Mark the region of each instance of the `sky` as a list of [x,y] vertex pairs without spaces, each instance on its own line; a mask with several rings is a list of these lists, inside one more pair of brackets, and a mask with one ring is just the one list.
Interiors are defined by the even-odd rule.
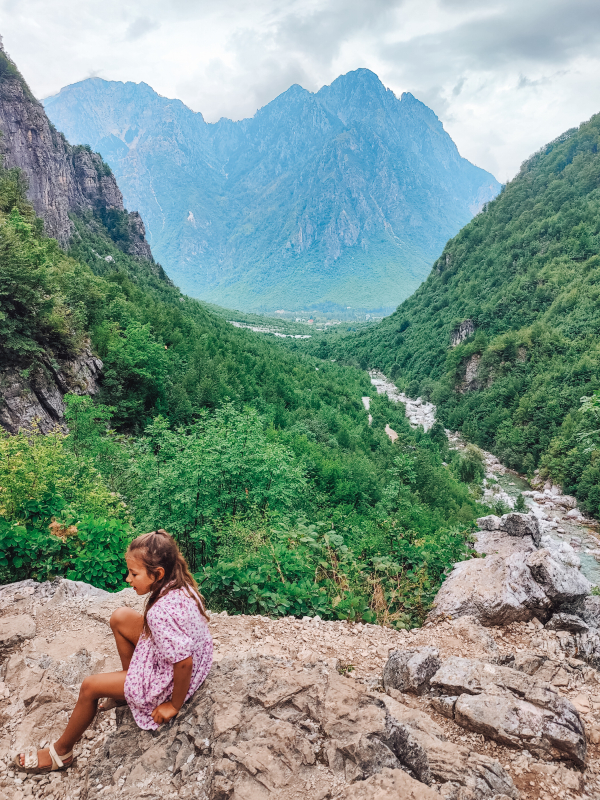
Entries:
[[594,0],[326,0],[133,0],[0,0],[0,29],[5,47],[39,99],[56,93],[64,86],[91,77],[147,83],[163,96],[178,98],[211,122],[223,117],[246,118],[296,82],[312,92],[348,71],[366,66],[398,95],[407,90],[434,110],[456,143],[462,155],[505,182],[515,175],[522,161],[546,143],[600,111],[600,2]]

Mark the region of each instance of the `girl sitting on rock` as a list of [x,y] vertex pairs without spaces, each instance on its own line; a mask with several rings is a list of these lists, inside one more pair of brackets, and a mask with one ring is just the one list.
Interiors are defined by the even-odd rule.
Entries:
[[212,665],[213,647],[202,597],[185,561],[174,540],[165,530],[161,529],[138,537],[130,545],[126,554],[128,573],[126,580],[139,595],[149,595],[143,616],[129,607],[118,608],[112,615],[110,621],[123,669],[117,672],[89,676],[82,683],[77,703],[63,735],[47,749],[37,751],[32,747],[14,758],[20,770],[30,772],[43,772],[68,768],[73,762],[73,747],[94,719],[100,698],[109,698],[99,709],[104,710],[128,703],[136,723],[144,730],[153,729],[175,717],[185,702],[190,699],[206,677]]

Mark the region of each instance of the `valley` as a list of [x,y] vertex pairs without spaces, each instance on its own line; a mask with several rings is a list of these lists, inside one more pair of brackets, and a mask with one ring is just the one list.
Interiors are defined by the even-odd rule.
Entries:
[[[600,282],[600,116],[567,132],[531,157],[505,187],[461,157],[434,113],[407,92],[399,99],[367,69],[352,71],[312,94],[296,84],[247,120],[214,123],[143,85],[88,78],[40,104],[0,44],[0,533],[0,800],[176,800],[394,800],[400,796],[418,800],[594,800],[600,790],[600,409],[598,286]],[[124,552],[135,536],[160,526],[172,533],[207,603],[215,659],[207,679],[171,721],[150,732],[139,729],[126,707],[98,715],[77,746],[74,767],[29,778],[4,753],[26,745],[45,746],[66,719],[84,678],[119,666],[109,619],[118,606],[142,611],[142,599],[125,586]]]

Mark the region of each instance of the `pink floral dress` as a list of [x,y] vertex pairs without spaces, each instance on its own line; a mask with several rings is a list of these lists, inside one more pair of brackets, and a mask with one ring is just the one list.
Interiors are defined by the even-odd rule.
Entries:
[[136,647],[127,673],[124,690],[126,700],[139,727],[146,730],[159,728],[150,715],[156,707],[171,698],[174,684],[173,677],[173,665],[192,655],[193,665],[189,689],[184,699],[188,701],[205,679],[211,667],[213,658],[213,644],[206,620],[202,616],[195,601],[183,589],[174,589],[161,596],[148,612],[147,619],[152,636],[141,635]]

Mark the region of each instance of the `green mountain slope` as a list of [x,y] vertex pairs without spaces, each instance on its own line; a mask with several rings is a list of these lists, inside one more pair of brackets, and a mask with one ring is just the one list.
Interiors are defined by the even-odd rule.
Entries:
[[[282,349],[276,342],[233,327],[195,300],[182,296],[155,263],[129,255],[123,229],[105,224],[95,211],[72,216],[74,231],[68,254],[46,236],[26,199],[24,177],[14,169],[0,173],[0,379],[7,364],[26,373],[78,352],[87,338],[104,363],[101,391],[95,406],[88,397],[67,397],[69,435],[58,429],[47,436],[0,432],[0,582],[62,574],[113,589],[122,587],[123,551],[132,532],[163,526],[176,535],[214,608],[273,614],[306,614],[375,621],[406,627],[423,618],[449,564],[468,555],[468,530],[472,519],[486,510],[477,503],[478,491],[459,480],[461,461],[455,456],[451,472],[441,464],[451,457],[440,431],[421,436],[410,430],[401,410],[374,396],[372,403],[373,425],[369,426],[360,398],[371,390],[366,373]],[[401,447],[391,444],[383,430],[389,420],[401,434]]]
[[[382,368],[412,396],[423,395],[437,403],[443,424],[499,455],[509,466],[529,473],[539,466],[569,492],[575,492],[591,512],[600,512],[600,453],[580,436],[594,426],[593,418],[580,412],[580,399],[600,388],[600,115],[561,136],[524,163],[518,175],[484,211],[449,241],[424,285],[379,326],[342,342],[340,350],[348,360]],[[453,348],[452,339],[467,338]]]
[[445,241],[465,224],[501,188],[493,176],[463,158],[433,112],[407,92],[399,100],[371,71],[362,68],[341,77],[314,94],[295,84],[250,118],[235,122],[223,119],[211,125],[179,101],[158,96],[147,84],[108,82],[95,77],[67,87],[43,102],[50,119],[73,142],[90,144],[111,165],[128,207],[140,210],[155,255],[171,277],[186,293],[220,305],[251,311],[310,308],[329,309],[352,307],[391,310],[420,284]]

